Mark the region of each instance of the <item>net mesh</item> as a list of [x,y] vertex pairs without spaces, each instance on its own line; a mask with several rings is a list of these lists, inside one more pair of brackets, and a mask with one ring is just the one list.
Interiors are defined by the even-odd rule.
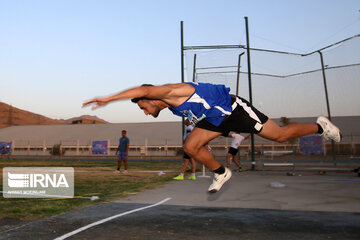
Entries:
[[[301,117],[316,117],[320,115],[328,115],[327,110],[323,75],[320,55],[318,51],[308,55],[278,53],[273,51],[251,50],[251,61],[253,105],[271,118],[286,117],[290,118]],[[351,116],[360,115],[360,95],[356,93],[360,88],[359,74],[360,70],[360,36],[355,36],[347,41],[322,51],[325,68],[325,72],[330,108],[332,116]],[[239,48],[235,49],[193,50],[185,50],[187,81],[206,82],[216,84],[223,84],[231,88],[231,93],[236,94],[239,55],[242,54],[240,63],[239,84],[239,90],[237,94],[249,100],[249,93],[247,57],[245,49]]]

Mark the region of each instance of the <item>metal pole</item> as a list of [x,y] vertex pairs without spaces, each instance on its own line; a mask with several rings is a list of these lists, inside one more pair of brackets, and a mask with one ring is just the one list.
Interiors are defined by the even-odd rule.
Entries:
[[180,38],[181,42],[181,81],[183,84],[184,80],[184,47],[183,32],[183,21],[181,21],[181,40]]
[[[331,117],[329,101],[328,95],[327,84],[325,71],[325,67],[323,59],[323,56],[321,51],[318,51],[318,52],[320,55],[322,71],[324,87],[325,93],[326,101],[328,116],[328,117],[331,122]],[[333,140],[332,141],[332,153],[334,165],[335,166],[337,165],[336,161],[335,144]]]
[[323,58],[322,52],[320,51],[317,52],[320,54],[322,70],[323,80],[325,93],[327,109],[328,117],[331,122],[331,116],[329,102],[327,87],[327,84],[325,72],[325,68]]
[[[184,83],[184,43],[183,26],[183,21],[181,21],[181,82]],[[181,143],[183,143],[184,134],[185,130],[185,121],[183,116],[182,119],[182,128],[181,139]],[[183,161],[184,159],[182,155]]]
[[[241,61],[241,57],[244,53],[244,52],[240,54],[239,55],[238,61],[237,72],[237,76],[236,91],[236,96],[240,95],[239,94],[239,85],[240,75]],[[238,151],[239,149],[237,156],[238,154],[238,161],[240,162],[241,155],[240,152],[241,152],[240,149],[241,149],[239,145]]]
[[197,54],[194,54],[194,58],[193,69],[193,82],[196,82],[196,60]]
[[[245,17],[246,29],[246,38],[247,44],[246,42],[247,53],[248,71],[249,92],[249,101],[251,105],[252,103],[252,89],[251,72],[250,55],[250,51],[249,34],[248,21],[248,17]],[[252,165],[251,170],[255,170],[255,148],[254,139],[254,135],[255,134],[251,133],[251,149]]]
[[240,72],[241,64],[240,66],[241,61],[241,57],[244,53],[244,52],[240,54],[239,55],[238,61],[237,72],[237,79],[236,92],[236,96],[240,95],[239,94],[239,84],[240,76]]

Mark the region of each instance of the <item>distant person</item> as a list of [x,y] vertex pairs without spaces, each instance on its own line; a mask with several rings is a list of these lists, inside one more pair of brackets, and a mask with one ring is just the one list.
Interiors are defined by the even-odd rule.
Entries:
[[120,173],[121,166],[122,164],[122,160],[124,163],[124,169],[123,173],[127,173],[128,168],[128,164],[127,161],[128,157],[129,143],[130,143],[129,138],[125,135],[127,134],[126,130],[122,130],[122,136],[119,140],[119,144],[115,155],[118,156],[118,167],[116,171],[118,173]]
[[0,154],[3,155],[5,155],[7,150],[6,149],[6,145],[2,146],[1,147]]
[[237,166],[239,171],[240,172],[244,171],[243,170],[241,166],[239,161],[237,160],[237,156],[238,150],[241,144],[241,142],[249,138],[250,137],[250,133],[248,136],[244,137],[238,133],[232,133],[227,136],[232,138],[232,142],[226,157],[227,163],[227,167],[229,167],[231,163],[231,157],[233,161]]
[[[188,166],[189,161],[191,164],[191,168],[192,172],[190,177],[187,179],[192,180],[196,180],[196,164],[194,159],[192,158],[184,151],[183,156],[183,166],[182,170],[179,175],[173,178],[173,179],[178,180],[184,180],[184,176]],[[194,128],[193,126],[187,118],[185,121],[186,126],[184,136],[183,142],[184,144],[186,140],[189,135]]]
[[331,139],[337,142],[341,141],[341,135],[340,130],[325,117],[318,117],[316,123],[293,123],[281,127],[254,107],[247,101],[241,97],[229,94],[230,89],[223,85],[218,85],[206,83],[190,83],[167,84],[159,86],[155,86],[147,84],[129,89],[106,97],[98,97],[83,103],[83,107],[94,103],[93,109],[103,106],[113,101],[126,99],[130,99],[142,109],[146,115],[158,116],[161,110],[167,108],[176,115],[183,117],[187,117],[195,126],[185,143],[184,149],[187,154],[214,172],[214,179],[208,190],[211,193],[217,192],[222,186],[227,181],[231,178],[231,171],[227,168],[223,167],[204,147],[204,145],[217,137],[222,135],[227,136],[230,131],[246,133],[253,133],[270,140],[279,142],[283,142],[289,139],[314,134],[320,134],[327,139]]

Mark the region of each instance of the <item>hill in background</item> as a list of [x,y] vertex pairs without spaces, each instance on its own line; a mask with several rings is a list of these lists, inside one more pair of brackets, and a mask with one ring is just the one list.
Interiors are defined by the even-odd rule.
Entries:
[[71,124],[100,124],[109,123],[104,120],[99,118],[96,116],[85,115],[68,119],[54,119],[43,116],[39,114],[34,113],[17,108],[2,102],[0,102],[0,128],[3,128],[11,126],[30,125],[48,125]]

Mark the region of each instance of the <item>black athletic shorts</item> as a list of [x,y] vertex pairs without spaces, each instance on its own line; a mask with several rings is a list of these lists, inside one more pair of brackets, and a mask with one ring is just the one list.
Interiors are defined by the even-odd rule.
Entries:
[[232,155],[236,155],[238,151],[238,149],[231,147],[230,146],[228,153]]
[[249,102],[242,98],[237,96],[231,95],[233,109],[231,115],[225,118],[219,126],[215,126],[204,119],[199,122],[196,127],[216,132],[219,132],[223,134],[223,136],[228,136],[229,132],[231,131],[245,133],[253,133],[257,134],[261,132],[263,125],[268,119],[268,117],[252,106]]

